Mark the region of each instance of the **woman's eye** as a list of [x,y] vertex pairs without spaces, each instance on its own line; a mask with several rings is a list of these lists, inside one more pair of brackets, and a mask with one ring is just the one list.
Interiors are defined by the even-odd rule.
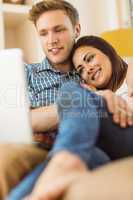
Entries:
[[83,68],[80,68],[78,71],[79,74],[81,75],[83,72]]
[[86,58],[86,61],[87,63],[92,61],[95,56],[94,54],[89,56]]

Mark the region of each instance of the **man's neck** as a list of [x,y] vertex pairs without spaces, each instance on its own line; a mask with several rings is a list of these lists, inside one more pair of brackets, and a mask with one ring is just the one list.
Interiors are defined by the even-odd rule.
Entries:
[[53,65],[53,66],[55,69],[60,71],[61,72],[65,72],[63,73],[71,71],[70,70],[70,63],[66,63],[64,64]]
[[71,71],[71,62],[69,61],[65,61],[61,63],[57,64],[52,63],[48,58],[46,58],[53,69],[54,68],[56,70],[61,72],[64,73]]

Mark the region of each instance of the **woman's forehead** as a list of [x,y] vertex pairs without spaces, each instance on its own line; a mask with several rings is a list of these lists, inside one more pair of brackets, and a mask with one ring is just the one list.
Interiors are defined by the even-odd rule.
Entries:
[[79,57],[83,59],[86,54],[97,53],[102,53],[102,51],[94,47],[90,46],[82,46],[78,48],[75,50],[75,52],[73,58],[78,59],[76,58],[80,58]]

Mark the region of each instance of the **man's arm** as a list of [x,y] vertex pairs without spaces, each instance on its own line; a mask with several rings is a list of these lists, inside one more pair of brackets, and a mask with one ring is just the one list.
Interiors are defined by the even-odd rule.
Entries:
[[47,106],[34,109],[31,110],[31,120],[33,131],[33,132],[37,133],[35,132],[42,132],[55,130],[57,128],[59,120],[58,117],[57,106],[55,105],[49,105],[51,106]]
[[129,97],[133,97],[133,60],[128,66],[128,68],[126,78],[127,83],[128,87],[128,93]]

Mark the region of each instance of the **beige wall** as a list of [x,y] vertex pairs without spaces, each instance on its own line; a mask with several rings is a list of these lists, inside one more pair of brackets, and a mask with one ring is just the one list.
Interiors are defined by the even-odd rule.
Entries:
[[4,38],[5,40],[4,35],[4,29],[3,16],[1,10],[1,6],[0,9],[0,25],[2,28],[0,30],[0,50],[4,48]]
[[122,27],[127,27],[131,26],[130,10],[130,7],[129,0],[116,0],[118,9],[119,26]]
[[80,19],[82,27],[82,34],[98,34],[104,31],[113,29],[118,28],[121,26],[128,26],[127,21],[129,19],[128,12],[128,0],[72,0],[74,1],[68,0],[68,2],[72,3],[78,10],[80,15]]

